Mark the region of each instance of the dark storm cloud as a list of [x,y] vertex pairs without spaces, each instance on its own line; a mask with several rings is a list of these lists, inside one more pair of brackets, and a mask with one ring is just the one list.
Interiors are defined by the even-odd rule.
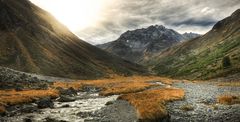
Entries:
[[239,0],[227,0],[223,1],[215,0],[154,0],[109,0],[113,3],[109,6],[102,12],[102,20],[98,22],[98,26],[92,27],[87,28],[76,33],[81,37],[92,44],[97,44],[115,40],[125,31],[134,29],[141,28],[156,24],[160,24],[173,29],[181,33],[188,32],[190,31],[200,33],[204,33],[211,29],[214,24],[218,21],[228,16],[237,9],[240,9],[240,4]]
[[189,19],[187,20],[186,20],[178,22],[172,23],[173,26],[190,25],[191,26],[199,26],[203,27],[207,26],[207,27],[211,26],[217,22],[216,20],[201,20]]

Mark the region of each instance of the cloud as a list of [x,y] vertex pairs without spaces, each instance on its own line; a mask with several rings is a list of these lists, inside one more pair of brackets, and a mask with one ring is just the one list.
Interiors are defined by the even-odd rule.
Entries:
[[239,0],[229,0],[225,1],[213,0],[167,0],[110,0],[110,4],[103,10],[101,15],[102,19],[98,22],[97,26],[87,28],[83,30],[75,32],[79,37],[93,44],[98,44],[107,42],[112,41],[118,38],[122,33],[126,31],[145,27],[156,24],[160,24],[173,29],[183,34],[185,31],[189,32],[189,31],[203,34],[210,30],[215,23],[220,20],[228,16],[237,9],[240,9],[240,4]]
[[218,21],[214,20],[209,19],[211,20],[206,19],[202,20],[203,19],[188,19],[186,20],[172,23],[172,25],[177,26],[185,25],[194,26],[199,26],[203,27],[208,26],[206,27],[211,26],[217,22]]

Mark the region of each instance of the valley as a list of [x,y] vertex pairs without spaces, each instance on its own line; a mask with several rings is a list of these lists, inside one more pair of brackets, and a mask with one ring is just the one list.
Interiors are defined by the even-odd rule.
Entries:
[[[179,33],[168,25],[161,22],[140,28],[126,31],[119,36],[115,41],[105,40],[107,43],[100,44],[95,46],[82,39],[75,33],[49,13],[28,0],[0,0],[0,122],[193,122],[239,122],[240,118],[240,26],[240,8],[227,17],[219,21],[205,34],[199,34],[192,32]],[[119,33],[120,30],[110,28],[113,24],[104,21],[107,25],[93,24],[91,26],[108,27],[105,31]],[[213,20],[205,23],[198,22],[190,22],[197,20],[191,19],[188,24],[193,24],[194,26],[203,24],[204,26],[213,23]],[[181,28],[188,25],[178,25],[179,21],[171,24],[176,25]],[[211,11],[209,8],[205,8],[201,12]],[[183,16],[180,11],[178,16]],[[103,32],[97,32],[104,36]],[[153,15],[147,19],[154,18]],[[168,17],[161,17],[168,20]],[[138,24],[137,22],[131,25]]]

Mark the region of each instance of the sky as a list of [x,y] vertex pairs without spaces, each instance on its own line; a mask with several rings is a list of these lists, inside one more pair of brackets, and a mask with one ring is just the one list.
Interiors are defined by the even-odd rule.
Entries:
[[95,45],[96,44],[100,44],[115,40],[123,33],[128,30],[132,30],[147,27],[151,25],[163,25],[168,28],[174,29],[180,33],[189,32],[193,32],[203,34],[210,30],[215,23],[220,20],[230,15],[236,10],[240,8],[240,0],[29,0],[31,1],[40,7],[48,11],[53,15],[61,22],[65,25],[74,33],[83,40]]

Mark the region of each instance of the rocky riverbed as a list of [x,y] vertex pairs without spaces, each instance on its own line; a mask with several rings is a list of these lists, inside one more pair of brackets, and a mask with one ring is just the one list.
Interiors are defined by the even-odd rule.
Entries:
[[185,89],[185,100],[181,101],[176,101],[168,104],[168,110],[171,117],[170,121],[175,122],[188,122],[192,121],[197,122],[240,122],[240,104],[230,105],[226,105],[218,104],[216,100],[216,98],[220,95],[228,94],[229,95],[234,95],[239,96],[240,94],[240,87],[218,86],[214,82],[210,82],[194,83],[189,82],[181,83],[183,82],[178,82],[172,85],[175,87]]
[[132,122],[137,121],[136,111],[133,106],[131,106],[127,101],[117,100],[118,95],[115,95],[107,97],[99,96],[98,92],[78,92],[77,95],[72,96],[61,96],[55,100],[51,103],[52,100],[41,100],[43,101],[40,105],[45,107],[47,107],[43,109],[39,109],[39,101],[37,102],[29,104],[12,106],[7,109],[9,111],[6,115],[1,117],[0,120],[2,122],[87,122],[100,122],[98,121],[105,122]]
[[[12,106],[7,108],[7,112],[5,116],[0,117],[0,122],[86,122],[134,122],[138,121],[137,112],[134,107],[127,102],[128,101],[117,100],[118,96],[116,95],[106,97],[98,95],[99,89],[87,85],[80,93],[71,88],[64,90],[61,88],[58,89],[61,94],[59,98],[52,100],[47,98],[28,104]],[[220,95],[226,94],[231,95],[240,96],[240,87],[228,86],[217,86],[219,82],[223,83],[227,82],[221,79],[213,82],[201,82],[197,83],[176,81],[173,85],[167,85],[159,81],[153,81],[152,84],[157,84],[160,86],[151,88],[152,89],[158,89],[172,87],[180,88],[185,90],[185,98],[184,100],[172,102],[167,104],[167,108],[169,113],[169,119],[165,119],[174,122],[188,122],[192,121],[197,122],[209,121],[214,122],[240,122],[240,104],[230,105],[217,104],[216,98]],[[0,67],[0,89],[14,89],[18,90],[27,89],[47,89],[53,80],[61,80],[65,81],[66,79],[30,74],[16,71],[6,68]]]

